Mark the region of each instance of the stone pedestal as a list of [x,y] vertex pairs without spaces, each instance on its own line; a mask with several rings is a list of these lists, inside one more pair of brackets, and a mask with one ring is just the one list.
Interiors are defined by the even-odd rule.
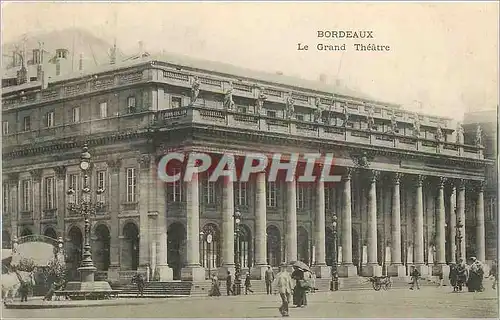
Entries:
[[[323,278],[321,279],[327,278],[331,278],[331,267],[326,265],[319,265],[313,266],[312,271],[314,271],[316,275],[317,278]],[[338,271],[338,266],[337,268],[337,273]]]
[[250,275],[252,280],[264,280],[265,278],[265,273],[268,269],[268,265],[258,265],[251,268],[251,270]]
[[235,272],[236,270],[234,265],[226,265],[218,268],[218,273],[217,275],[219,280],[225,280],[227,277],[228,270],[230,272],[233,280],[234,282],[235,276]]
[[205,270],[203,267],[199,266],[187,266],[187,267],[181,269],[181,278],[182,280],[193,281],[205,281]]
[[97,269],[93,266],[89,266],[85,267],[82,267],[78,268],[78,273],[79,271],[80,275],[81,282],[93,282],[94,280],[94,276]]
[[156,272],[158,276],[158,280],[161,281],[169,281],[173,280],[173,270],[167,265],[157,265],[156,268]]
[[354,277],[358,275],[357,272],[357,267],[352,264],[344,264],[346,265],[342,265],[338,266],[337,271],[339,277]]
[[362,275],[367,277],[378,276],[382,276],[382,266],[381,266],[377,264],[368,264],[364,266],[363,265],[362,274]]
[[444,264],[438,264],[432,266],[432,275],[434,276],[438,276],[442,274],[443,282],[444,285],[449,285],[449,275],[450,269],[448,265]]
[[107,280],[111,282],[115,282],[119,281],[119,270],[120,270],[119,266],[115,266],[111,265],[108,269],[107,276]]
[[406,275],[406,268],[404,265],[400,264],[396,265],[389,265],[387,271],[389,276],[400,277],[405,277]]

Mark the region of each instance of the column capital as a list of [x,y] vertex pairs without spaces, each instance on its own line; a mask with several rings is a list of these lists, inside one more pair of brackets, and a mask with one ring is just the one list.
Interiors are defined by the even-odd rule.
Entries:
[[19,173],[17,172],[13,172],[15,173],[11,173],[7,174],[7,176],[9,183],[17,183],[19,180]]
[[457,189],[461,191],[464,191],[465,189],[466,184],[466,180],[464,179],[457,179],[456,181]]
[[446,183],[446,188],[449,190],[454,191],[452,190],[456,189],[457,182],[453,179],[449,178],[449,180],[448,178],[446,182],[445,185]]
[[151,158],[152,158],[150,154],[140,154],[137,156],[137,160],[141,169],[146,169],[150,168],[151,162]]
[[66,176],[66,172],[67,170],[66,166],[60,165],[62,166],[58,166],[54,167],[54,171],[57,179],[60,180],[64,180]]
[[391,175],[391,178],[393,185],[399,185],[402,177],[403,177],[403,174],[399,172],[396,172]]
[[484,180],[480,180],[482,181],[477,181],[476,184],[477,192],[484,192],[485,182]]
[[438,177],[437,181],[438,183],[438,187],[439,189],[443,189],[445,184],[446,183],[448,179],[445,177]]
[[35,170],[31,170],[30,173],[31,176],[34,181],[40,181],[41,179],[43,170],[41,169],[33,169]]
[[115,158],[108,160],[107,163],[108,168],[110,168],[112,172],[116,173],[119,172],[120,169],[122,164],[122,159],[120,158]]
[[342,176],[342,180],[345,181],[351,180],[353,174],[355,169],[353,168],[346,168],[346,169],[343,175]]
[[415,178],[415,183],[416,187],[422,187],[423,183],[426,178],[426,176],[422,175],[416,175]]
[[377,180],[380,176],[380,172],[375,170],[369,170],[368,173],[368,177],[372,183],[376,182]]

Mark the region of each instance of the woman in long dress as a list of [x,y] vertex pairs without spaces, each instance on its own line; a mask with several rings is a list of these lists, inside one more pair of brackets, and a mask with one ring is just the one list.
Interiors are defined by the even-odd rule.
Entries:
[[218,277],[214,274],[212,278],[212,282],[211,287],[209,294],[209,296],[221,296],[221,294],[219,284]]
[[467,284],[469,293],[470,292],[481,292],[483,289],[482,281],[483,281],[484,274],[484,270],[481,262],[479,261],[474,257],[473,258],[472,256],[471,261],[472,262],[470,266],[468,283]]

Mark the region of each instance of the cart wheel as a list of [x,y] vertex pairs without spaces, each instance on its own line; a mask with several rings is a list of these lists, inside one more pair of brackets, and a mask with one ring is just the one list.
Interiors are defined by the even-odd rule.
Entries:
[[373,283],[373,288],[375,291],[379,291],[381,288],[381,284],[377,282],[373,282],[372,285]]
[[390,289],[392,285],[391,282],[386,282],[383,288],[385,289],[383,290],[389,290]]

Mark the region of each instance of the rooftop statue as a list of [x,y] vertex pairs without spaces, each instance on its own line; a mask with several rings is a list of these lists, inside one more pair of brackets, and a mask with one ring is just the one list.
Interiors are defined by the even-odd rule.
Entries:
[[463,126],[459,123],[457,124],[456,135],[456,143],[459,144],[463,144],[464,142],[464,131]]
[[437,141],[443,141],[444,139],[443,133],[441,127],[441,125],[438,125],[436,129],[436,132],[435,137]]
[[391,118],[391,127],[390,132],[394,134],[398,133],[397,120],[394,109],[393,111],[392,109]]
[[223,102],[224,109],[229,110],[233,110],[235,104],[233,100],[233,94],[232,83],[230,83],[230,86],[226,92],[224,98],[224,104]]
[[416,114],[414,115],[413,124],[413,133],[415,137],[420,137],[420,131],[421,133],[420,124],[420,119],[418,114]]
[[264,88],[260,87],[258,89],[258,97],[256,102],[256,106],[255,113],[258,114],[259,114],[263,107],[264,103],[267,99],[267,96],[263,93],[263,89]]
[[478,124],[476,129],[476,133],[475,142],[476,146],[482,146],[482,129],[480,125]]
[[373,115],[374,113],[373,107],[368,107],[367,118],[368,131],[369,130],[374,130],[375,128],[375,123]]
[[344,104],[343,107],[344,123],[344,127],[347,127],[347,125],[349,118],[349,113],[347,104]]
[[314,115],[313,113],[314,118],[314,122],[318,123],[319,122],[322,120],[322,114],[324,110],[321,106],[320,99],[321,98],[317,97],[315,99],[315,104],[316,108],[314,111]]
[[286,101],[286,111],[285,109],[286,114],[286,118],[289,119],[295,114],[294,105],[295,102],[292,96],[292,94],[291,92],[287,94]]
[[190,103],[191,105],[195,103],[199,95],[200,91],[199,86],[200,88],[200,83],[197,76],[194,76],[193,81],[191,88],[191,95],[190,99],[191,99]]

